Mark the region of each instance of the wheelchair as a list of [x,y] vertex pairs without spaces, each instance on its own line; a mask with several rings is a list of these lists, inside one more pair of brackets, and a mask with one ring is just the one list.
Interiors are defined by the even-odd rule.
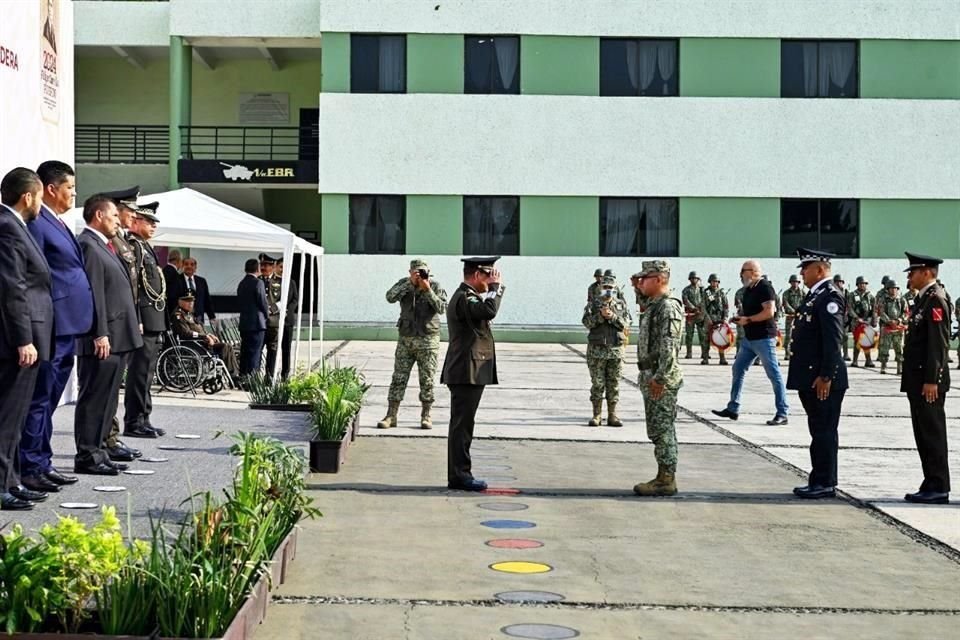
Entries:
[[[170,390],[178,392],[194,392],[198,387],[206,394],[212,395],[226,388],[235,388],[233,380],[223,360],[211,351],[204,340],[191,340],[179,338],[169,330],[165,333],[163,347],[157,361],[157,370],[156,374],[162,390]],[[229,344],[223,348],[232,348]]]

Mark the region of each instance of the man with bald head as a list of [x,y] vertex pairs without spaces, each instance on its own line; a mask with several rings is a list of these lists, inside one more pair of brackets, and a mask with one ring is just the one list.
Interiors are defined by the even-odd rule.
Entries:
[[741,312],[731,320],[744,329],[744,337],[732,368],[733,378],[729,402],[723,410],[712,410],[715,415],[736,420],[739,416],[741,391],[746,373],[755,358],[759,359],[772,385],[775,397],[776,415],[766,423],[771,426],[787,424],[788,406],[784,381],[780,370],[776,352],[777,324],[775,317],[777,296],[775,289],[763,275],[760,263],[755,260],[748,260],[742,266],[740,276],[744,289]]

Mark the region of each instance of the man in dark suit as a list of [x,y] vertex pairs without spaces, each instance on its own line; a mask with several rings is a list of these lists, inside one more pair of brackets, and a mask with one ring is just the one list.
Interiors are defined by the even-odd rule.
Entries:
[[46,498],[48,494],[29,489],[20,485],[18,448],[22,428],[30,403],[39,371],[39,362],[50,359],[53,334],[53,310],[50,273],[42,252],[27,229],[27,224],[39,215],[42,201],[43,184],[35,172],[24,168],[16,168],[5,175],[0,183],[0,292],[0,484],[0,508],[7,510],[23,510],[32,508],[32,503]]
[[259,371],[267,323],[268,309],[264,284],[259,275],[259,262],[255,259],[248,259],[245,264],[245,276],[238,285],[237,292],[240,315],[238,327],[241,337],[240,374],[242,376]]
[[88,333],[93,322],[93,298],[84,268],[82,251],[72,231],[60,217],[72,208],[75,196],[75,172],[69,165],[58,161],[47,161],[40,165],[37,172],[44,186],[41,214],[27,226],[43,253],[51,271],[55,334],[51,359],[40,362],[38,377],[29,411],[23,426],[20,447],[21,481],[26,488],[41,491],[58,491],[58,486],[76,483],[77,477],[64,475],[53,467],[51,441],[53,428],[52,415],[57,408],[74,366],[76,337]]
[[924,478],[919,491],[904,495],[907,502],[926,504],[945,504],[949,502],[950,483],[945,408],[946,394],[950,387],[949,361],[948,357],[951,321],[951,307],[943,288],[937,281],[938,272],[942,259],[917,254],[905,253],[910,263],[907,269],[909,289],[918,291],[910,318],[904,346],[901,391],[907,393],[915,439],[922,466]]
[[163,273],[167,286],[167,309],[170,313],[177,308],[179,298],[177,282],[181,274],[182,262],[182,255],[179,249],[169,249],[167,256],[167,263],[163,268]]
[[150,388],[154,378],[162,337],[168,326],[166,304],[167,294],[165,280],[156,255],[149,241],[155,233],[158,221],[157,212],[160,203],[138,205],[133,219],[128,239],[133,249],[138,269],[138,306],[143,344],[141,348],[132,352],[128,360],[126,381],[124,391],[124,437],[156,438],[162,431],[151,424],[152,401]]
[[440,382],[447,385],[451,394],[451,416],[448,435],[448,488],[477,492],[486,489],[486,483],[473,477],[471,471],[470,447],[472,442],[476,413],[485,385],[498,383],[494,338],[489,324],[497,315],[504,291],[499,271],[493,267],[499,256],[464,258],[463,281],[449,301],[446,313],[449,336],[449,342]]
[[844,320],[846,309],[844,297],[831,280],[831,253],[799,248],[801,276],[809,291],[796,311],[793,328],[787,384],[787,389],[796,390],[807,415],[808,427],[811,437],[810,454],[812,467],[807,486],[794,488],[794,494],[801,498],[812,499],[834,497],[837,483],[838,426],[843,398],[848,387],[847,371],[843,359],[842,342],[845,338]]
[[92,331],[77,340],[79,394],[75,412],[75,436],[77,448],[74,471],[81,474],[114,475],[127,467],[123,464],[111,462],[104,444],[117,410],[122,373],[128,354],[143,346],[138,315],[131,290],[127,266],[116,254],[116,247],[109,241],[119,232],[120,224],[116,206],[112,199],[101,195],[94,195],[85,202],[83,216],[87,226],[77,238],[84,255],[85,268],[94,299],[94,318]]
[[[195,321],[202,324],[206,316],[212,323],[216,318],[208,283],[206,279],[196,274],[197,262],[195,258],[189,257],[182,260],[183,271],[174,275],[173,279],[167,280],[168,290],[168,299],[173,298],[175,304],[168,309],[171,313],[176,310],[179,300],[185,295],[189,294],[193,295],[195,301],[193,315]],[[163,273],[167,273],[166,266]]]

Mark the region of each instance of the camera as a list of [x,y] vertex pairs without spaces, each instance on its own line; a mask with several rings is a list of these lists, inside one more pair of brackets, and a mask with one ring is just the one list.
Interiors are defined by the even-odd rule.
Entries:
[[421,279],[427,279],[429,278],[429,274],[428,270],[421,268],[419,269],[418,270],[418,274]]

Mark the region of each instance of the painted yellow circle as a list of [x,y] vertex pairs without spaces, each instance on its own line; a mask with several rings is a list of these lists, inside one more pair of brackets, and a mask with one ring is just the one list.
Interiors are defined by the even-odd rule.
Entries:
[[551,566],[546,564],[534,562],[520,561],[508,561],[491,564],[490,568],[494,570],[508,573],[525,574],[534,574],[548,572],[554,570]]

